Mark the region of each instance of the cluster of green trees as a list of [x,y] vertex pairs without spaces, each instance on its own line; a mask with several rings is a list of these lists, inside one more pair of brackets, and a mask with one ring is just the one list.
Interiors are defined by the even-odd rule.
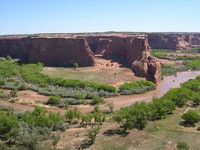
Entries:
[[[199,76],[195,78],[197,79],[192,79],[182,84],[180,88],[177,88],[171,89],[164,95],[160,98],[154,98],[152,102],[147,104],[148,103],[143,102],[134,104],[132,106],[121,108],[119,112],[116,113],[113,117],[114,121],[116,121],[123,129],[125,131],[133,128],[142,129],[147,125],[148,121],[156,120],[165,118],[167,115],[172,114],[176,107],[182,107],[186,106],[188,102],[192,102],[194,106],[196,106],[200,105],[200,93],[199,95],[200,87],[200,76]],[[194,124],[194,123],[199,121],[200,117],[199,116],[196,112],[190,111],[183,115],[183,118],[187,124]]]
[[141,129],[145,128],[149,120],[150,121],[151,121],[164,118],[166,117],[166,115],[173,113],[173,112],[176,108],[176,106],[173,102],[168,100],[164,100],[154,99],[152,103],[148,104],[144,102],[133,104],[132,106],[121,108],[120,111],[113,116],[114,121],[116,121],[123,129],[123,131],[125,131],[129,129],[138,128],[136,129]]
[[149,81],[141,80],[139,81],[138,81],[127,83],[122,84],[119,88],[119,93],[122,94],[126,95],[129,94],[139,94],[147,92],[147,91],[155,89],[156,87],[154,83]]
[[58,144],[59,138],[55,138],[51,131],[66,131],[64,130],[70,126],[68,125],[73,125],[79,123],[82,125],[90,125],[93,127],[87,131],[86,135],[89,139],[92,145],[98,133],[99,133],[100,127],[106,119],[105,115],[98,109],[90,113],[83,114],[75,108],[65,112],[64,116],[59,113],[48,112],[48,111],[42,108],[37,106],[33,111],[28,111],[21,113],[14,112],[12,108],[0,108],[0,139],[6,143],[23,146],[24,148],[35,150],[40,142],[48,140],[52,140],[53,147],[56,147],[56,144]]
[[36,149],[37,145],[39,142],[51,139],[51,131],[55,131],[59,130],[64,131],[68,126],[68,125],[65,121],[64,117],[62,116],[58,113],[50,113],[40,107],[36,107],[31,113],[27,111],[23,113],[15,113],[11,110],[5,111],[0,110],[0,138],[6,142],[12,144],[20,145],[25,147],[28,149]]
[[66,111],[65,115],[66,121],[70,124],[75,124],[80,122],[81,125],[94,125],[94,124],[98,125],[102,125],[103,123],[106,119],[105,115],[100,111],[99,110],[97,111],[93,111],[93,113],[89,113],[83,114],[75,108],[76,109],[72,109],[68,111]]

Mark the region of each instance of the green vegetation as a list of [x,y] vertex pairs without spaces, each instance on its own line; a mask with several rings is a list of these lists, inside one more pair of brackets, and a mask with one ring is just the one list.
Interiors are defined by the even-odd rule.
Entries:
[[[17,92],[21,90],[32,90],[37,92],[40,94],[50,96],[50,97],[46,104],[53,105],[62,108],[67,107],[70,105],[74,105],[86,103],[90,103],[94,105],[104,102],[103,98],[106,97],[116,96],[120,94],[138,94],[146,92],[155,89],[155,85],[151,82],[147,81],[139,81],[128,83],[121,85],[118,93],[115,87],[109,85],[96,83],[94,82],[77,80],[73,79],[66,79],[59,77],[53,77],[46,75],[41,72],[43,68],[43,63],[31,64],[26,64],[20,65],[14,60],[9,57],[7,58],[0,58],[0,87],[5,89],[9,89],[11,90],[10,94],[0,93],[0,98],[9,98],[17,96]],[[93,99],[90,101],[84,101],[89,99]]]
[[177,147],[178,150],[189,150],[190,149],[187,143],[185,142],[178,142]]
[[60,103],[61,101],[61,97],[57,95],[55,96],[50,96],[47,102],[45,103],[52,105],[56,105]]
[[172,52],[174,52],[172,50],[164,49],[151,49],[151,55],[155,57],[160,58],[162,59],[167,57],[167,53]]
[[192,125],[193,125],[197,122],[199,121],[200,117],[200,115],[196,112],[191,110],[187,112],[181,117],[185,120],[185,124]]
[[[167,59],[176,62],[177,60],[178,64],[176,65],[170,65],[162,64],[162,68],[161,73],[162,77],[164,76],[176,74],[174,73],[184,71],[192,69],[193,70],[200,70],[200,63],[199,56],[194,55],[196,52],[196,54],[198,53],[198,49],[179,50],[175,51],[162,49],[152,49],[151,52],[152,56],[154,56],[161,59]],[[181,53],[185,53],[185,55],[181,55]],[[182,61],[182,64],[179,62]]]
[[161,67],[162,67],[161,71],[161,75],[162,77],[172,75],[177,73],[175,72],[179,72],[189,70],[190,68],[184,65],[175,65],[177,66],[173,65],[162,64]]
[[70,110],[65,113],[65,118],[67,119],[67,123],[68,122],[71,124],[79,123],[78,122],[81,117],[81,115],[80,111],[76,110],[78,109],[73,109],[71,110]]
[[64,117],[57,113],[48,113],[43,109],[37,106],[33,112],[29,112],[27,111],[21,114],[16,114],[15,115],[13,111],[0,111],[0,135],[1,139],[7,142],[7,143],[19,145],[23,146],[25,148],[33,150],[37,149],[37,144],[38,146],[39,142],[44,141],[51,139],[50,132],[58,130],[65,131],[65,130],[67,126],[64,121]]
[[86,135],[90,140],[91,144],[93,144],[95,140],[98,133],[99,133],[100,127],[99,126],[97,127],[93,127],[90,129],[88,131]]
[[79,67],[78,63],[74,63],[73,66],[75,70]]
[[122,84],[119,88],[119,93],[124,95],[135,94],[139,94],[147,92],[147,91],[155,89],[155,84],[149,81],[139,80],[141,81],[138,81],[127,83]]
[[[200,76],[199,76],[195,78],[197,79],[190,80],[186,82],[179,88],[170,89],[165,95],[158,99],[159,98],[154,98],[152,102],[148,104],[144,103],[144,102],[133,104],[132,106],[126,107],[121,108],[119,112],[116,113],[113,117],[113,118],[123,129],[123,131],[134,128],[141,129],[145,128],[148,122],[151,121],[166,118],[168,114],[169,115],[174,113],[173,112],[176,108],[176,106],[180,107],[184,107],[189,101],[193,102],[196,107],[199,103],[199,94]],[[185,118],[185,122],[189,124],[192,124],[199,121],[199,116],[196,112],[190,111],[182,116],[184,120]]]
[[200,60],[199,59],[195,59],[193,60],[192,60],[186,63],[186,67],[187,66],[193,70],[200,70]]
[[108,107],[111,113],[113,113],[114,107],[114,103],[112,102],[108,104]]
[[[65,107],[69,105],[74,105],[83,103],[85,99],[91,99],[94,97],[107,97],[119,95],[118,94],[115,87],[109,85],[96,83],[95,82],[75,80],[71,79],[67,79],[55,77],[51,77],[47,75],[41,73],[43,68],[43,64],[39,63],[35,64],[30,64],[20,65],[14,60],[9,57],[7,58],[0,58],[0,87],[6,89],[10,89],[12,93],[8,94],[0,94],[0,98],[8,98],[16,96],[18,90],[32,90],[44,95],[51,96],[47,103],[51,105],[55,105],[59,107]],[[56,100],[56,96],[63,97]]]
[[104,99],[102,97],[98,96],[97,97],[96,95],[91,98],[93,99],[91,103],[94,105],[103,103],[104,101]]

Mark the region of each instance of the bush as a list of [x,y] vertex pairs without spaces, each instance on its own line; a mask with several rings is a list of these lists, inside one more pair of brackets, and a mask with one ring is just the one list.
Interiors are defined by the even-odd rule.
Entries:
[[14,89],[10,91],[10,96],[12,97],[16,97],[18,90],[16,89]]
[[69,124],[78,123],[79,119],[80,119],[82,114],[81,114],[80,110],[79,112],[76,108],[71,110],[70,110],[66,112],[65,113],[65,117],[67,120],[67,122],[71,123]]
[[105,117],[102,113],[98,112],[99,113],[94,113],[93,115],[95,123],[98,124],[102,125],[106,118]]
[[198,122],[200,118],[200,116],[197,112],[190,110],[189,111],[185,113],[182,117],[185,121],[185,123],[190,125],[194,125],[194,123]]
[[190,149],[187,143],[185,142],[178,142],[177,147],[178,150],[189,150]]
[[94,105],[99,104],[104,102],[104,99],[101,97],[97,95],[95,96],[93,96],[92,99],[93,99],[91,103],[92,104]]
[[76,70],[79,66],[78,63],[74,63],[73,66]]
[[186,63],[186,66],[190,67],[192,70],[199,70],[200,68],[200,60],[198,59],[194,59],[196,60],[192,60]]
[[100,109],[98,104],[97,103],[94,107],[94,108],[93,112],[96,113],[96,112],[100,112]]
[[46,103],[52,105],[56,105],[60,103],[61,101],[61,97],[57,95],[55,96],[50,96],[50,97]]
[[125,83],[119,87],[119,93],[124,95],[135,94],[139,94],[147,92],[147,91],[155,89],[155,84],[153,82],[141,80],[139,81],[132,82],[128,83]]
[[113,113],[114,107],[114,103],[112,102],[108,104],[108,107],[111,113]]
[[95,140],[98,133],[99,133],[100,127],[99,126],[97,127],[92,127],[92,128],[88,130],[86,135],[90,140],[91,144],[93,144]]
[[93,114],[89,113],[85,114],[84,113],[81,117],[81,124],[85,125],[90,124],[91,124],[93,118]]
[[200,96],[196,96],[193,100],[194,105],[198,106],[199,104],[200,106]]
[[1,78],[0,79],[0,84],[1,86],[5,85],[5,81]]

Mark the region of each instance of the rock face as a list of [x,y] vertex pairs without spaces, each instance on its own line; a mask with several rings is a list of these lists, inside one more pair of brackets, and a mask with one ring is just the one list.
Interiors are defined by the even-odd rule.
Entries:
[[95,65],[95,62],[93,53],[88,45],[87,41],[84,39],[77,39],[55,38],[34,38],[24,37],[26,38],[12,39],[0,39],[0,56],[5,56],[9,55],[14,58],[18,58],[24,61],[32,63],[38,62],[42,62],[43,63],[47,66],[71,66],[75,63],[78,63],[80,67],[81,66],[91,66]]
[[125,35],[123,36],[115,36],[99,37],[98,45],[97,48],[96,53],[102,54],[105,59],[111,59],[114,61],[122,62],[129,66],[137,76],[144,77],[148,80],[150,80],[156,83],[160,82],[160,64],[156,59],[151,57],[150,55],[150,51],[148,42],[148,38],[145,36],[133,36]]
[[172,33],[174,34],[166,33],[154,33],[152,34],[146,34],[148,35],[150,47],[154,49],[170,49],[174,50],[181,49],[186,49],[200,47],[200,34],[196,33]]
[[5,56],[9,55],[14,58],[18,58],[24,61],[32,63],[39,62],[43,63],[47,66],[71,66],[75,63],[77,63],[81,66],[95,66],[95,58],[94,54],[100,54],[106,59],[111,59],[120,63],[132,69],[135,75],[143,77],[156,83],[160,80],[160,64],[155,59],[150,56],[150,53],[147,36],[141,35],[111,34],[41,34],[43,35],[21,36],[0,36],[0,56]]

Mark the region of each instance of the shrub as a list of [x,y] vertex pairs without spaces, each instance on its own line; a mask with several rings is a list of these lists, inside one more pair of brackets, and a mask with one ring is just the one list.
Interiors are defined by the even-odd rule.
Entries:
[[73,66],[76,70],[79,66],[78,63],[74,63]]
[[108,104],[108,107],[111,113],[113,113],[114,107],[114,103],[112,102]]
[[17,117],[12,114],[8,114],[8,115],[5,113],[1,111],[0,112],[0,136],[2,137],[6,137],[4,136],[12,130],[12,128],[13,128],[17,126],[18,126],[19,123]]
[[65,113],[65,117],[67,120],[67,122],[71,123],[69,124],[77,123],[81,117],[81,112],[79,111],[75,108],[66,112]]
[[185,121],[187,123],[185,124],[194,125],[194,123],[198,122],[200,118],[200,116],[197,112],[190,110],[189,111],[185,113],[182,117]]
[[94,107],[93,113],[94,112],[95,113],[96,112],[100,112],[100,109],[98,104],[97,103]]
[[98,127],[92,127],[92,128],[88,130],[86,135],[90,140],[91,144],[93,144],[96,138],[96,137],[100,130],[100,129],[99,125]]
[[105,120],[106,119],[104,115],[102,113],[98,112],[97,112],[93,114],[94,120],[96,124],[98,124],[102,125],[102,124]]
[[15,97],[17,94],[18,90],[16,89],[14,89],[10,91],[10,93],[11,97]]
[[147,91],[155,89],[155,84],[153,82],[141,80],[139,81],[132,82],[128,83],[125,83],[119,87],[119,93],[124,95],[135,94],[139,94],[147,92]]
[[200,68],[200,60],[198,59],[194,59],[196,60],[192,60],[186,63],[186,66],[190,67],[192,70],[199,70]]
[[90,124],[91,124],[92,118],[93,118],[93,114],[89,113],[85,114],[84,113],[81,117],[81,124],[85,125]]
[[177,146],[176,146],[178,150],[189,150],[190,149],[187,143],[185,142],[178,142]]
[[5,85],[5,81],[1,78],[0,79],[0,84],[1,86]]
[[56,105],[60,103],[61,101],[61,97],[57,95],[55,96],[50,96],[50,97],[46,103],[52,105]]
[[200,105],[200,96],[196,96],[193,100],[193,102],[196,106],[199,105]]
[[101,97],[97,95],[95,96],[93,96],[92,99],[93,99],[91,103],[92,104],[94,105],[99,104],[104,102],[104,99]]

